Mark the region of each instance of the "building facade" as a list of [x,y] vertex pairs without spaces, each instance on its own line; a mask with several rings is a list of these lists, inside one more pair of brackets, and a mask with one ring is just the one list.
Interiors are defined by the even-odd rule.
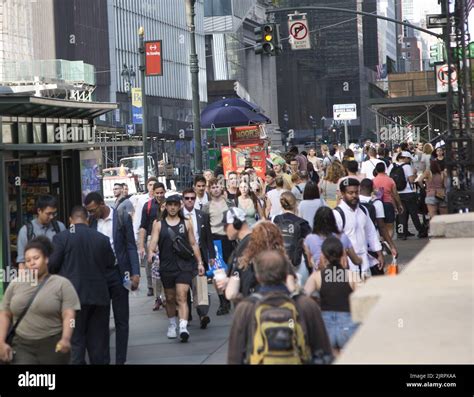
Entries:
[[[356,104],[358,119],[349,122],[349,138],[354,141],[369,135],[375,128],[375,122],[368,109],[367,102],[369,95],[369,82],[374,80],[375,71],[365,67],[364,58],[364,37],[362,16],[342,12],[308,11],[307,15],[312,50],[291,50],[288,40],[289,32],[287,15],[276,14],[276,20],[280,25],[280,32],[283,44],[283,54],[277,57],[279,116],[280,125],[295,130],[295,143],[302,145],[307,143],[314,144],[315,136],[330,141],[345,141],[341,125],[336,125],[336,136],[330,134],[333,123],[333,104]],[[281,0],[277,3],[282,7],[319,6],[335,6],[332,0]],[[354,0],[338,1],[337,7],[362,11],[362,2]]]
[[266,0],[206,0],[205,7],[206,56],[207,64],[208,92],[210,103],[224,97],[239,96],[259,105],[264,113],[272,120],[272,124],[267,126],[267,133],[272,142],[272,147],[281,146],[281,135],[278,128],[278,109],[275,58],[262,55],[258,55],[254,53],[255,39],[254,29],[267,21],[265,11],[271,2]]

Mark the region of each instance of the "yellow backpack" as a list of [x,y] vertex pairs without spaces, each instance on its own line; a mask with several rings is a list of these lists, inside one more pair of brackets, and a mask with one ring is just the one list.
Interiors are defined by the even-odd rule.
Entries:
[[251,325],[253,331],[249,346],[247,350],[247,364],[281,364],[285,365],[294,364],[306,364],[310,363],[311,357],[311,353],[301,326],[297,309],[294,300],[297,297],[292,297],[279,293],[272,293],[264,296],[257,294],[251,295],[250,300],[257,302],[253,321]]

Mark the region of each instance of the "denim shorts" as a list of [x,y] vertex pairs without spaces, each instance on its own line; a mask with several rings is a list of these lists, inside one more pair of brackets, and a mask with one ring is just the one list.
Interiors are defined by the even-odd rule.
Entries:
[[427,196],[425,199],[425,204],[428,205],[438,206],[439,205],[441,207],[447,207],[447,203],[445,200],[441,200],[437,198],[434,196]]
[[342,349],[357,329],[359,325],[353,322],[351,318],[351,314],[348,312],[322,311],[322,315],[326,328],[331,345],[334,348]]

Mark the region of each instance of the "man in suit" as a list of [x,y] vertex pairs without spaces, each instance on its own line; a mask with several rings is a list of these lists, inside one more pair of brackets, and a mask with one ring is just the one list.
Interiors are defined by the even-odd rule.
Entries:
[[[209,215],[199,210],[195,209],[195,204],[197,195],[193,188],[190,188],[183,191],[183,202],[184,206],[182,210],[185,217],[191,220],[193,225],[195,238],[200,248],[202,258],[206,271],[209,265],[213,266],[216,255],[212,237]],[[201,329],[205,329],[210,321],[208,315],[209,305],[205,306],[201,305],[197,307],[197,312],[200,318]],[[194,302],[197,302],[196,278],[194,278],[192,287],[193,291]],[[192,318],[191,315],[191,292],[188,293],[188,301],[190,317],[189,322]]]
[[86,349],[91,364],[96,365],[108,364],[109,356],[109,334],[110,298],[107,281],[107,274],[114,271],[115,257],[107,237],[88,227],[88,217],[86,209],[81,206],[75,206],[71,212],[69,220],[71,228],[54,236],[53,240],[54,250],[49,260],[49,273],[58,274],[70,280],[74,286],[80,299],[81,309],[76,316],[73,335],[71,341],[71,364],[86,365],[85,357]]
[[127,355],[129,332],[129,290],[137,290],[140,279],[140,272],[139,261],[131,216],[125,211],[117,211],[106,205],[101,194],[97,192],[92,192],[85,197],[85,206],[91,218],[90,227],[107,236],[115,255],[117,265],[114,272],[110,273],[108,278],[116,331],[116,365],[125,364]]

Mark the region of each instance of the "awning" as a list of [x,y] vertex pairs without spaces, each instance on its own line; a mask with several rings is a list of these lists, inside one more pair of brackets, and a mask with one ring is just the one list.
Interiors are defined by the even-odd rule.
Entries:
[[36,144],[0,144],[0,150],[9,151],[56,151],[79,150],[84,150],[97,148],[118,147],[143,147],[143,143],[140,141],[133,141],[128,141],[115,142],[81,143],[64,143]]
[[0,97],[0,116],[25,117],[58,118],[65,118],[86,119],[91,120],[118,108],[117,103],[87,102],[82,102],[59,99],[29,96],[24,96],[4,95]]

